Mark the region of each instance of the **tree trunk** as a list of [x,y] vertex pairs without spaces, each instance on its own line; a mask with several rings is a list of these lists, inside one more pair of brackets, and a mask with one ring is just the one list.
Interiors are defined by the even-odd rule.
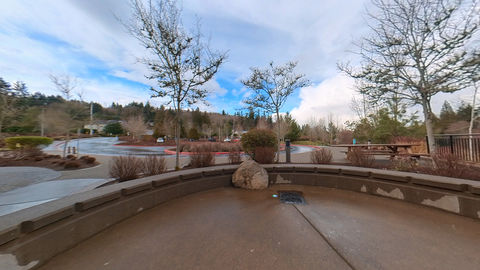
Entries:
[[428,145],[429,143],[430,154],[434,154],[436,150],[435,142],[433,134],[433,119],[430,104],[428,100],[423,98],[422,103],[423,111],[425,119],[425,123],[427,135]]
[[281,143],[280,136],[280,132],[281,134],[280,127],[281,129],[280,124],[281,124],[280,121],[279,112],[277,108],[276,112],[277,122],[277,148],[276,163],[279,163],[280,151],[280,141]]
[[472,134],[473,126],[475,118],[475,114],[476,98],[478,88],[476,83],[474,83],[474,92],[472,106],[470,119],[469,130],[469,152],[470,160],[473,161],[473,149]]
[[180,104],[178,101],[177,106],[176,123],[175,134],[176,152],[175,170],[179,170],[180,168],[179,158],[180,148],[180,115],[181,111],[180,108]]
[[3,111],[2,114],[0,118],[0,139],[2,136],[2,131],[4,118]]
[[64,159],[66,156],[67,146],[70,140],[69,136],[69,132],[67,132],[66,139],[64,143],[63,156]]

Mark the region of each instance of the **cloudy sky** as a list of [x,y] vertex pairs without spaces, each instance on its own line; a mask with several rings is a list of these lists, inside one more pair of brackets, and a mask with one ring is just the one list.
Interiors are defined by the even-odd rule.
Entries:
[[[313,117],[325,118],[332,113],[340,122],[355,117],[349,106],[355,93],[351,80],[337,72],[336,63],[340,61],[355,61],[355,56],[348,51],[355,49],[351,43],[367,32],[364,14],[368,0],[304,0],[300,1],[282,0],[183,0],[183,22],[188,29],[194,27],[193,23],[198,17],[201,21],[202,32],[208,39],[213,50],[228,51],[228,60],[217,75],[208,85],[211,94],[208,99],[209,105],[198,105],[202,110],[234,112],[242,106],[241,101],[248,92],[242,87],[240,80],[248,76],[250,66],[266,66],[270,60],[280,64],[290,60],[298,61],[298,71],[305,74],[312,81],[312,85],[296,91],[289,99],[282,111],[289,112],[299,121],[303,123]],[[49,79],[49,74],[66,74],[78,78],[77,89],[86,101],[95,101],[107,106],[113,102],[125,104],[135,101],[149,102],[157,106],[162,104],[162,100],[150,98],[149,84],[155,83],[145,79],[146,69],[136,60],[144,55],[144,50],[137,41],[128,35],[118,19],[128,20],[130,12],[128,0],[3,0],[0,9],[0,76],[9,82],[20,80],[25,82],[31,92],[42,92],[48,94],[58,94]],[[449,99],[454,106],[471,95],[467,90],[453,95],[444,95],[434,98],[434,110],[438,111],[444,99]]]

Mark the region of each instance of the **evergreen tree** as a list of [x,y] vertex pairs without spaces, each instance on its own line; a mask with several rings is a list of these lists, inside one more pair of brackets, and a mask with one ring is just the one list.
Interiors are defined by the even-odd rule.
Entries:
[[289,130],[285,137],[286,138],[292,140],[290,141],[295,141],[299,139],[301,135],[302,130],[301,129],[297,122],[293,119],[291,119],[289,126]]
[[103,130],[104,134],[119,135],[124,133],[124,131],[121,123],[117,122],[113,123],[111,123],[106,125]]

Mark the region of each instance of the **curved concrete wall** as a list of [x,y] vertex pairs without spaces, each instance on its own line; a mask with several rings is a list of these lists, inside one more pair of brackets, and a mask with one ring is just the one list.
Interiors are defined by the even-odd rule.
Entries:
[[[231,178],[238,165],[229,165],[188,170],[149,177],[113,185],[74,195],[19,211],[0,218],[0,269],[8,264],[10,270],[22,266],[34,267],[42,264],[50,258],[124,219],[169,200],[200,191],[227,186],[231,186]],[[305,164],[273,164],[264,166],[269,173],[270,184],[314,185],[330,188],[337,188],[397,199],[417,204],[433,207],[472,218],[480,219],[480,182],[458,179],[425,175],[354,167]]]

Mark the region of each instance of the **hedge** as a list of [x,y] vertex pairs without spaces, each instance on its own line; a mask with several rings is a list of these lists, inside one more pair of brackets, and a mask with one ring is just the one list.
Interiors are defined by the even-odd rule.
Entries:
[[241,141],[243,150],[253,159],[258,162],[263,163],[271,163],[270,158],[275,155],[277,144],[277,139],[275,134],[271,130],[265,129],[252,129],[242,136]]
[[11,137],[5,138],[5,142],[7,146],[9,149],[30,148],[35,148],[41,145],[50,145],[53,141],[53,139],[47,137],[35,136],[19,136],[15,137]]

